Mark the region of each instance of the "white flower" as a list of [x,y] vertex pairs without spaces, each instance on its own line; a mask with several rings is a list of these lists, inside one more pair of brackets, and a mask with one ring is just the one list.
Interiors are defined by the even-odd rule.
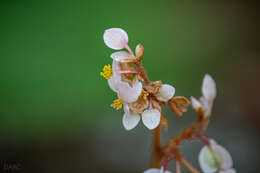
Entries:
[[228,151],[223,147],[217,144],[218,143],[211,142],[211,146],[210,144],[211,150],[208,146],[204,146],[201,150],[199,154],[199,163],[201,168],[204,173],[214,173],[218,171],[223,171],[232,168],[233,162],[231,157]]
[[119,28],[111,28],[106,30],[105,31],[103,36],[104,40],[104,41],[107,46],[112,49],[118,50],[122,49],[126,47],[128,43],[128,36],[126,32],[123,29]]
[[[161,117],[161,113],[156,109],[146,109],[142,114],[142,119],[143,123],[148,129],[152,130],[157,127],[160,123]],[[122,123],[123,121],[123,125],[126,130],[131,130],[136,127],[139,122],[141,118],[140,115],[132,113],[127,104],[124,104],[124,113],[125,111],[123,118]]]
[[199,101],[193,97],[191,97],[191,102],[194,109],[197,110],[201,107],[203,108],[205,115],[206,116],[210,116],[212,108],[213,102],[216,96],[216,86],[215,82],[210,75],[206,74],[204,77],[202,87],[202,95],[199,100]]
[[[141,116],[142,116],[142,121],[145,126],[149,129],[151,130],[155,128],[159,125],[161,116],[161,113],[156,109],[148,109],[144,111]],[[140,115],[136,114],[133,114],[129,108],[130,107],[126,104],[124,104],[124,113],[125,111],[123,118],[122,123],[123,121],[123,125],[126,130],[131,130],[136,127],[139,122],[141,118]]]
[[159,92],[157,96],[157,99],[161,101],[166,102],[174,96],[175,92],[175,88],[172,86],[167,84],[163,84],[159,90]]
[[165,172],[163,169],[163,167],[160,168],[162,169],[152,168],[151,168],[143,172],[144,173],[171,173],[171,172],[166,170]]

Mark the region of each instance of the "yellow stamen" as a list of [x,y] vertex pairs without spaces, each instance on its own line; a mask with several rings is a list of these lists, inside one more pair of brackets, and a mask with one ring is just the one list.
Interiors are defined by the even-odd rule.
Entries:
[[100,76],[103,76],[106,80],[107,78],[107,80],[111,78],[112,74],[112,69],[110,64],[106,65],[103,67],[103,72],[100,72]]
[[122,108],[123,101],[120,97],[119,99],[114,100],[112,104],[110,106],[117,110],[118,110]]

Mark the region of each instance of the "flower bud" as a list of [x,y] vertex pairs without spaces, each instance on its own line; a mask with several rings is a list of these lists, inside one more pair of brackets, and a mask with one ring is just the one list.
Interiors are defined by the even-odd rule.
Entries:
[[139,44],[136,46],[135,53],[138,60],[141,60],[142,57],[144,52],[144,47],[140,44]]

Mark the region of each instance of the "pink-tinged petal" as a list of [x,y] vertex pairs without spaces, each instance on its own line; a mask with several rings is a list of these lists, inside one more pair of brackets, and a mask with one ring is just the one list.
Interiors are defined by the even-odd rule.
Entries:
[[204,146],[201,150],[199,154],[199,164],[201,169],[203,173],[216,173],[217,171],[217,167],[213,164],[214,162],[214,157],[209,154],[210,152],[208,147],[206,146]]
[[161,113],[156,109],[149,109],[145,110],[142,114],[142,120],[144,124],[147,128],[151,130],[157,127],[160,123]]
[[103,34],[104,41],[107,46],[112,49],[119,50],[125,48],[125,47],[128,43],[128,36],[126,32],[123,29],[119,28],[113,28],[105,30],[104,35]]
[[175,88],[172,86],[167,84],[163,84],[159,91],[158,96],[157,95],[158,100],[165,102],[166,102],[174,96],[175,92]]
[[195,98],[191,96],[191,101],[192,107],[196,110],[197,110],[201,107],[202,107],[201,103],[196,99]]
[[118,88],[120,83],[121,83],[121,76],[119,75],[112,75],[112,77],[108,80],[108,84],[111,89],[115,92],[118,92]]
[[153,168],[151,168],[147,170],[142,173],[162,173],[160,172],[165,173],[172,173],[170,171],[166,171],[162,172],[161,169]]
[[120,70],[120,67],[119,62],[115,61],[114,61],[112,63],[112,77],[108,80],[108,84],[111,89],[115,92],[118,92],[118,89],[119,83],[123,82],[121,80],[121,75],[116,73],[116,71]]
[[119,62],[128,62],[133,60],[137,58],[133,55],[125,51],[120,51],[118,52],[112,53],[111,56],[112,59]]
[[236,170],[234,168],[230,168],[232,169],[223,170],[218,173],[236,173]]
[[220,157],[221,155],[221,168],[225,170],[226,169],[228,169],[232,168],[233,165],[233,161],[231,156],[227,150],[223,147],[219,145],[212,145],[212,149],[216,152],[219,153]]
[[125,113],[123,116],[122,122],[125,129],[129,131],[130,130],[131,130],[136,127],[140,120],[140,115],[137,114]]
[[112,69],[113,75],[114,75],[118,74],[116,73],[119,69],[120,71],[120,63],[117,61],[113,60],[112,65]]
[[132,88],[129,84],[130,83],[125,82],[121,82],[118,86],[118,93],[119,97],[123,99],[125,103],[131,103],[137,101],[137,100],[140,95],[142,91],[142,83],[140,82],[136,82],[133,86]]
[[203,80],[202,89],[202,93],[205,98],[209,101],[213,101],[215,99],[216,95],[216,85],[214,80],[213,79],[210,75],[206,74]]

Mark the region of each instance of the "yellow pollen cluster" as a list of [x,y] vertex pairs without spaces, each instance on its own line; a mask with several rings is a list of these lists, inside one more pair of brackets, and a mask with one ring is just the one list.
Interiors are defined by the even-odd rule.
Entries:
[[110,106],[117,110],[121,109],[122,107],[123,100],[120,98],[115,100],[114,100],[112,104]]
[[100,76],[103,76],[106,80],[107,78],[107,80],[111,78],[112,74],[112,69],[110,64],[106,65],[103,67],[103,72],[100,72]]

